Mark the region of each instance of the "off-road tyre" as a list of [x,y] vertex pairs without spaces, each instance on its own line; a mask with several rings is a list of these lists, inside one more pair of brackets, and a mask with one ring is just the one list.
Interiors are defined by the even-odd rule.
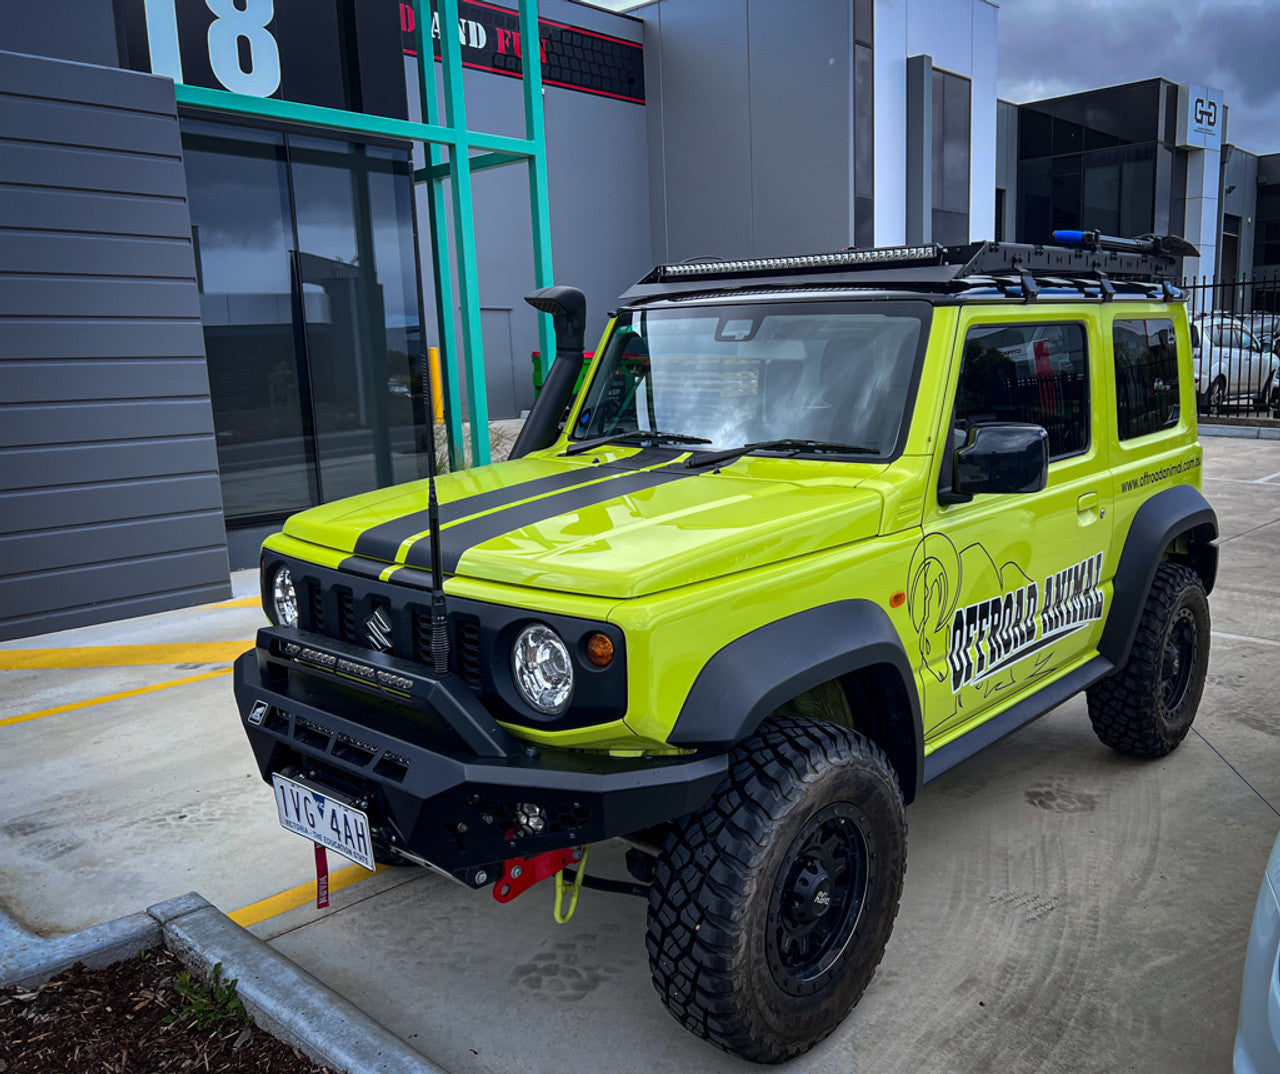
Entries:
[[[895,919],[905,871],[906,827],[901,790],[886,756],[875,744],[851,730],[813,719],[776,715],[734,750],[727,778],[704,808],[674,823],[655,866],[650,894],[646,943],[653,982],[671,1014],[686,1028],[728,1052],[756,1063],[778,1063],[797,1056],[830,1034],[860,998],[881,959]],[[820,911],[822,875],[829,877],[826,908]],[[816,926],[796,919],[810,913],[821,919]],[[805,926],[812,930],[801,943],[794,934]],[[837,864],[824,871],[823,860]]]
[[1087,690],[1089,716],[1100,741],[1120,752],[1143,758],[1159,758],[1173,751],[1190,730],[1204,686],[1209,655],[1210,623],[1208,602],[1203,582],[1195,571],[1185,565],[1166,562],[1158,566],[1127,661],[1118,672]]

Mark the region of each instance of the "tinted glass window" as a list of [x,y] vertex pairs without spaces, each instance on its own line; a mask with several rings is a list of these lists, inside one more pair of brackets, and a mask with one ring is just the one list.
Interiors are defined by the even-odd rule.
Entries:
[[933,241],[946,244],[968,242],[971,86],[968,79],[936,69],[933,73],[932,94],[933,121],[932,138],[932,215]]
[[1172,322],[1168,320],[1115,321],[1113,329],[1113,343],[1116,381],[1118,434],[1121,440],[1142,436],[1176,425],[1179,419],[1179,385],[1175,335]]
[[1087,355],[1083,327],[1077,324],[1028,324],[1024,325],[985,325],[971,328],[966,336],[956,400],[956,425],[962,431],[978,424],[994,422],[1024,422],[1044,426],[1049,436],[1050,458],[1058,458],[1086,450],[1090,436]]

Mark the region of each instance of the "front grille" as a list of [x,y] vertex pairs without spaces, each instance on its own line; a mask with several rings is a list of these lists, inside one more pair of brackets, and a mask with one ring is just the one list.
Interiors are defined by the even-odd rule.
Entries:
[[354,597],[351,590],[340,587],[337,588],[339,619],[339,640],[351,642],[356,642],[356,623]]
[[324,624],[323,591],[318,581],[308,581],[307,586],[307,600],[309,612],[309,629],[316,633],[325,633]]
[[413,652],[414,658],[428,665],[432,663],[432,652],[431,647],[432,633],[431,614],[429,610],[424,609],[413,612]]
[[472,687],[479,688],[482,684],[482,653],[480,624],[473,620],[460,618],[457,622],[457,657],[459,670],[464,680]]

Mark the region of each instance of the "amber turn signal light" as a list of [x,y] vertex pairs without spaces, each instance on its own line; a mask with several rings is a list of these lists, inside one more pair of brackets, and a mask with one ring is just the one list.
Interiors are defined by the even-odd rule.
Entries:
[[890,607],[897,608],[901,606],[905,603],[906,597],[905,591],[900,590],[893,593],[890,598]]
[[614,645],[612,641],[606,634],[596,632],[589,636],[586,643],[586,653],[590,662],[597,667],[606,667],[612,663],[615,653]]

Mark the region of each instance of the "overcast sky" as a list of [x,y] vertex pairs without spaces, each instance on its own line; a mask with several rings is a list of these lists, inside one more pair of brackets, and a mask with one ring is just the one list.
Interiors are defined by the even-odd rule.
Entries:
[[1158,76],[1223,89],[1229,111],[1227,140],[1253,153],[1280,152],[1280,0],[999,0],[999,96],[1017,103]]

